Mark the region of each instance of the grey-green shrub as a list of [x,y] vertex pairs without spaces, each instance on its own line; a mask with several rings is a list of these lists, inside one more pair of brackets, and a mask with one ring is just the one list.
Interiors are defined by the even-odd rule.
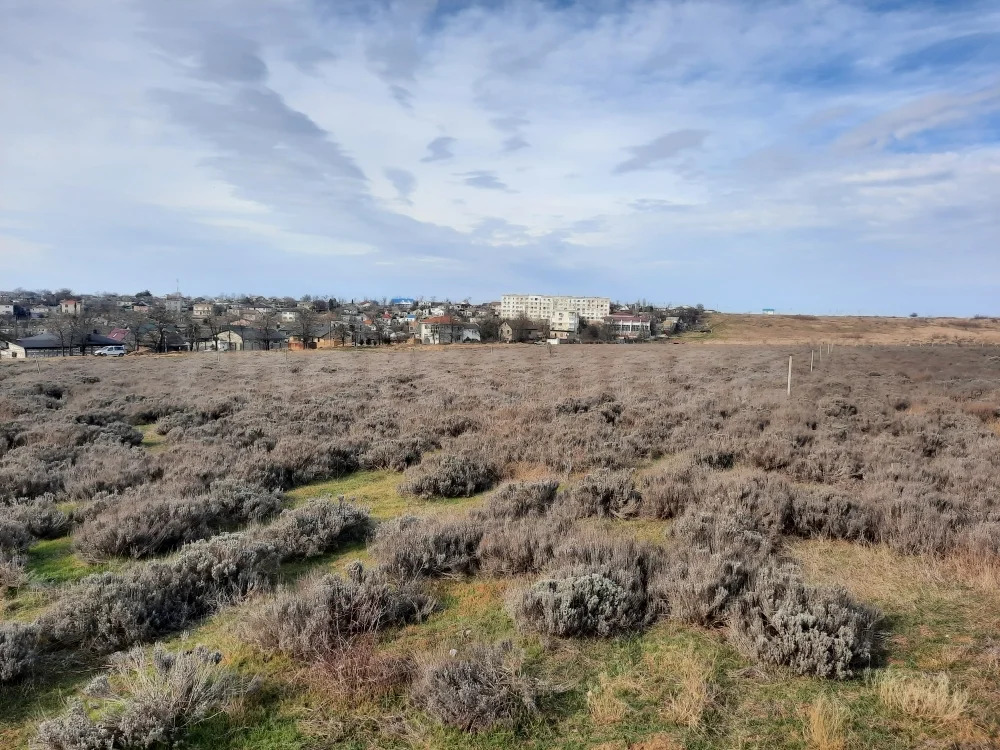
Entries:
[[383,569],[396,576],[403,578],[419,576],[439,576],[451,574],[473,574],[479,567],[478,548],[484,533],[484,528],[473,519],[444,520],[435,518],[418,519],[410,515],[380,525],[376,532],[372,551]]
[[170,561],[144,564],[121,572],[109,572],[91,576],[70,587],[62,597],[39,618],[42,637],[50,647],[81,647],[99,653],[110,653],[182,628],[226,602],[242,599],[250,592],[273,581],[279,558],[273,546],[264,542],[254,542],[239,534],[223,534],[208,540],[191,543]]
[[519,593],[512,601],[512,613],[522,628],[549,635],[568,637],[596,636],[607,637],[636,630],[646,619],[646,602],[637,600],[628,590],[610,577],[606,571],[563,574],[541,580]]
[[414,582],[399,583],[379,572],[366,570],[357,562],[350,567],[347,579],[330,574],[315,578],[292,589],[283,590],[250,617],[247,632],[252,640],[266,648],[279,650],[301,658],[322,657],[345,646],[354,636],[378,632],[386,628],[421,620],[433,609],[434,603]]
[[512,482],[503,485],[489,495],[484,508],[484,514],[494,518],[521,518],[527,516],[537,516],[546,514],[555,502],[559,483],[556,479],[533,482]]
[[186,728],[212,716],[232,701],[254,689],[257,681],[242,677],[221,665],[222,654],[200,646],[188,651],[170,652],[157,643],[150,657],[140,648],[118,655],[113,659],[110,674],[91,690],[91,702],[97,699],[98,709],[90,713],[80,701],[74,701],[65,715],[40,723],[36,744],[45,750],[138,750],[155,747],[173,747]]
[[566,518],[540,517],[529,516],[509,519],[482,519],[483,532],[475,555],[482,570],[493,575],[513,575],[530,572],[537,572],[551,563],[559,546],[563,542],[573,522]]
[[343,543],[365,539],[372,531],[372,521],[368,511],[346,501],[341,497],[334,500],[328,497],[312,499],[300,507],[283,511],[279,517],[270,524],[248,532],[250,536],[272,544],[281,559],[308,558],[328,552],[335,546]]
[[584,476],[579,483],[569,494],[568,501],[582,517],[592,516],[629,518],[637,515],[641,497],[634,484],[632,473],[628,471],[616,471],[605,469],[600,469]]
[[[26,524],[15,518],[11,516],[6,518],[0,518],[0,552],[15,553],[27,549],[32,543],[34,539]],[[3,508],[4,513],[8,511]]]
[[717,626],[724,622],[729,610],[746,586],[756,567],[736,557],[710,551],[704,547],[695,547],[682,550],[676,554],[667,568],[659,574],[651,587],[660,613],[682,622],[707,627]]
[[412,695],[418,704],[441,723],[470,733],[497,727],[515,728],[538,712],[537,701],[543,689],[539,682],[526,676],[522,669],[522,657],[508,641],[497,646],[468,646],[459,653],[430,660],[424,664],[413,687]]
[[360,457],[360,464],[362,468],[369,470],[382,470],[386,469],[400,472],[411,466],[419,463],[424,452],[431,449],[434,445],[431,441],[416,437],[406,438],[384,438],[374,441]]
[[207,495],[188,497],[172,497],[147,489],[110,500],[104,510],[88,517],[74,532],[74,548],[93,560],[111,556],[141,558],[175,549],[185,543],[210,537],[222,531],[256,521],[263,521],[277,513],[281,508],[282,501],[279,493],[242,483],[225,481],[216,483]]
[[593,535],[568,537],[556,552],[553,570],[536,583],[514,594],[509,602],[512,614],[521,628],[551,635],[580,637],[585,636],[607,637],[637,630],[647,623],[656,611],[650,607],[649,587],[664,560],[655,549],[628,541],[609,541]]
[[11,622],[0,623],[0,683],[10,682],[27,674],[33,667],[37,660],[38,627],[36,625]]
[[729,626],[730,638],[739,649],[761,663],[786,666],[796,673],[834,679],[847,679],[871,663],[877,644],[879,615],[874,609],[857,603],[842,589],[811,587],[802,582],[792,570],[769,568],[760,572],[730,611]]
[[457,454],[434,455],[425,460],[418,466],[408,471],[410,478],[400,486],[400,492],[425,497],[468,497],[493,487],[501,477],[501,470],[492,460],[477,452],[467,450]]

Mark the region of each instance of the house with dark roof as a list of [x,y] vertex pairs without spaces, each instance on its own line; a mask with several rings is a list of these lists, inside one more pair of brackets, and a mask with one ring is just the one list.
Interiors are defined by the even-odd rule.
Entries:
[[309,338],[303,343],[301,332],[297,330],[289,333],[288,338],[288,349],[293,350],[316,349],[326,349],[343,346],[352,339],[352,333],[348,327],[343,324],[333,323],[324,323],[311,327]]
[[218,347],[223,350],[244,350],[253,351],[282,349],[287,347],[289,341],[287,335],[277,330],[240,326],[230,326],[217,333],[215,337]]
[[95,331],[83,334],[76,332],[61,337],[55,333],[47,332],[9,342],[6,349],[0,350],[0,357],[7,359],[25,359],[29,358],[86,355],[91,355],[96,348],[120,345],[120,341],[100,334]]

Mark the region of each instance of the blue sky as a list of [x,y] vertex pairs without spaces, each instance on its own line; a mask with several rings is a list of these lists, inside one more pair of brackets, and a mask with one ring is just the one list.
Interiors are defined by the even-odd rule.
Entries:
[[507,291],[605,294],[616,298],[704,304],[722,309],[844,313],[1000,314],[1000,6],[995,2],[669,2],[658,0],[566,2],[371,2],[359,0],[0,0],[0,288],[69,286],[80,291],[180,288],[189,294],[253,293],[495,298]]

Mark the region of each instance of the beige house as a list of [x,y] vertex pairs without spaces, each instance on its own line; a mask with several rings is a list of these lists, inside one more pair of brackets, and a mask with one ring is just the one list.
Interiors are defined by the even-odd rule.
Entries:
[[64,314],[77,316],[83,312],[84,306],[82,301],[70,298],[63,300],[59,303],[60,311]]
[[550,338],[564,340],[573,337],[578,333],[580,324],[580,316],[574,311],[559,310],[553,313],[549,320]]

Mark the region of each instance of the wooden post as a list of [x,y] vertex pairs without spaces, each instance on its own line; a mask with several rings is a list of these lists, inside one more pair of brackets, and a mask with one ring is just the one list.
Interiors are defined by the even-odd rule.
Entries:
[[791,393],[792,371],[792,357],[790,354],[788,361],[788,366],[787,389],[787,394],[789,397]]
[[813,371],[814,365],[814,354],[815,354],[814,350],[811,350],[810,355],[810,373],[814,372]]

